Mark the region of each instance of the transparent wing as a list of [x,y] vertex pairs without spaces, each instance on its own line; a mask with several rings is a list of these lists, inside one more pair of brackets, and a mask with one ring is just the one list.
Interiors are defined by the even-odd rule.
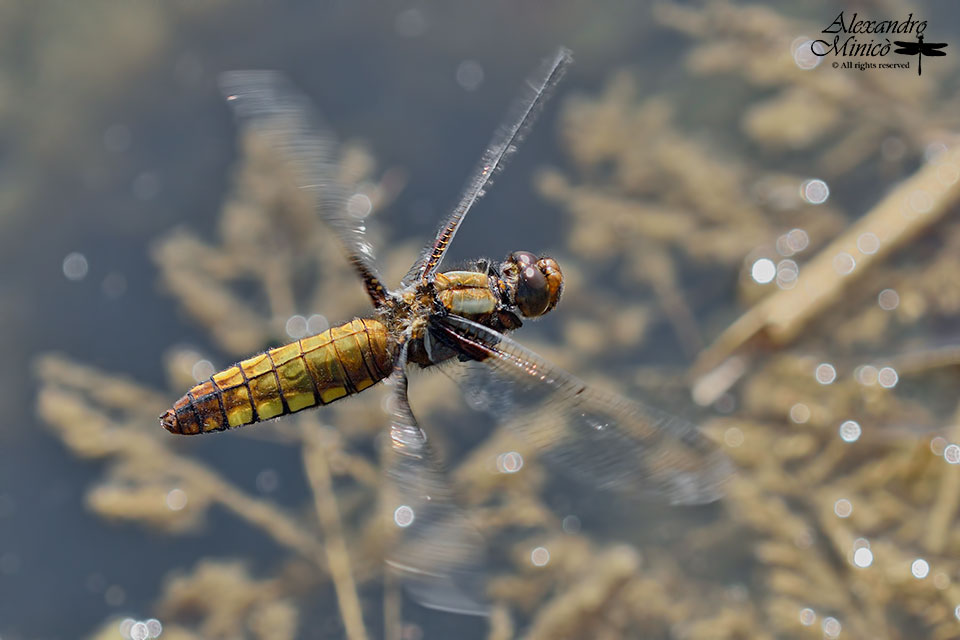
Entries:
[[406,356],[405,350],[388,382],[393,387],[391,397],[390,454],[387,466],[389,522],[394,534],[387,561],[390,566],[398,572],[407,591],[412,598],[426,607],[465,614],[486,615],[488,610],[484,597],[485,571],[485,541],[456,505],[447,479],[424,433],[419,427],[407,400]]
[[469,180],[459,202],[440,228],[434,241],[425,248],[420,257],[402,281],[405,286],[417,280],[424,281],[437,270],[450,243],[453,239],[460,225],[476,201],[485,194],[486,189],[492,184],[493,177],[502,170],[516,152],[519,144],[528,132],[546,101],[572,61],[572,54],[568,49],[560,48],[552,57],[544,61],[538,70],[527,79],[523,92],[508,114],[502,126],[498,129]]
[[[430,330],[433,337],[477,362],[462,364],[475,369],[470,375],[482,398],[485,391],[494,390],[496,397],[488,396],[490,402],[497,403],[495,412],[526,441],[537,448],[547,463],[596,487],[614,490],[629,497],[653,494],[675,504],[701,504],[721,498],[723,485],[733,471],[728,459],[689,422],[644,404],[590,386],[564,370],[498,332],[461,317],[448,316],[431,320]],[[498,388],[510,387],[509,393],[496,392]]]
[[353,266],[363,280],[368,292],[376,305],[384,299],[386,294],[377,274],[370,245],[366,240],[364,221],[348,212],[347,201],[352,194],[337,178],[339,171],[337,140],[307,98],[298,92],[282,73],[272,71],[229,71],[220,76],[220,88],[242,125],[267,137],[283,157],[289,158],[297,173],[297,186],[310,192],[315,201],[317,211],[337,233]]

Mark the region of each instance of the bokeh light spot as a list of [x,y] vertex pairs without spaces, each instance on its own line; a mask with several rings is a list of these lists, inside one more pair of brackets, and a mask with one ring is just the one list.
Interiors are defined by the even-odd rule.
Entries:
[[147,640],[149,633],[147,626],[144,622],[138,621],[131,626],[130,633],[130,640]]
[[830,192],[827,183],[820,179],[811,179],[803,182],[801,186],[801,196],[810,204],[818,205],[827,201]]
[[840,425],[839,430],[840,437],[846,442],[851,443],[857,441],[861,434],[861,426],[855,421],[851,420],[847,420]]
[[835,368],[829,363],[820,363],[815,370],[815,377],[818,383],[826,385],[833,383],[836,379],[837,376]]
[[936,456],[942,456],[948,443],[944,437],[940,436],[936,436],[931,439],[930,444],[930,448],[932,453]]
[[853,557],[853,564],[859,568],[868,568],[873,562],[873,553],[868,547],[862,547],[855,550]]
[[166,494],[165,501],[167,507],[172,511],[179,511],[186,507],[188,500],[187,495],[183,490],[176,488],[171,490]]
[[307,321],[307,327],[308,335],[315,335],[324,331],[330,328],[329,322],[326,317],[320,314],[312,314]]
[[948,444],[943,451],[943,456],[946,462],[950,464],[960,464],[960,447],[956,444]]
[[350,215],[356,218],[365,218],[372,212],[372,203],[369,197],[363,193],[356,193],[349,198],[347,202],[347,210]]
[[575,515],[570,514],[563,518],[562,523],[562,527],[565,533],[572,534],[579,533],[581,526],[581,520]]
[[832,639],[837,637],[841,634],[842,627],[839,621],[836,618],[828,617],[823,620],[822,628],[824,637]]
[[860,252],[866,255],[870,255],[874,254],[879,250],[880,244],[879,238],[873,232],[863,232],[857,239],[857,247]]
[[789,231],[786,235],[787,243],[790,249],[795,252],[800,252],[806,249],[809,245],[809,236],[805,230],[798,228],[796,228]]
[[496,464],[497,468],[500,473],[510,474],[518,472],[523,466],[524,461],[521,454],[515,451],[510,451],[497,456]]
[[816,68],[823,61],[823,56],[818,54],[823,47],[818,43],[811,39],[798,39],[794,42],[793,53],[793,58],[796,65],[803,70],[810,70]]
[[214,366],[208,359],[200,359],[194,363],[191,369],[191,375],[196,382],[207,380],[216,372]]
[[532,550],[531,555],[531,561],[534,566],[541,567],[546,565],[550,559],[549,551],[544,547],[540,546]]
[[893,289],[888,288],[881,291],[878,295],[878,305],[884,310],[891,311],[897,308],[899,304],[899,294]]
[[799,276],[799,266],[794,260],[788,259],[780,261],[777,265],[776,281],[778,286],[783,289],[789,289],[794,287]]
[[911,574],[918,579],[923,579],[927,577],[930,568],[928,562],[922,558],[918,558],[911,563]]
[[306,318],[301,315],[292,315],[287,321],[285,325],[285,330],[288,336],[294,339],[299,339],[308,335],[308,323]]
[[132,618],[125,618],[119,623],[118,628],[121,637],[126,638],[130,638],[130,632],[133,626],[137,621]]
[[856,261],[848,252],[840,252],[833,258],[833,267],[836,273],[840,275],[848,275],[853,272],[856,266]]
[[862,365],[855,370],[854,376],[858,383],[865,386],[871,386],[876,384],[878,379],[878,370],[875,366],[869,365]]
[[62,264],[62,269],[65,276],[72,281],[79,281],[86,277],[89,267],[87,259],[82,253],[76,252],[72,252],[65,257]]
[[413,509],[406,505],[401,505],[394,511],[394,521],[400,528],[405,528],[411,525],[415,519],[415,514]]
[[735,448],[741,446],[744,441],[744,435],[741,429],[735,427],[731,427],[726,430],[724,434],[724,440],[727,446]]
[[757,282],[761,284],[766,284],[771,282],[774,278],[776,274],[776,268],[774,262],[767,258],[762,258],[755,261],[751,268],[751,277]]
[[891,367],[883,367],[878,372],[878,382],[882,388],[893,388],[898,383],[899,377],[895,369]]
[[810,409],[806,404],[800,403],[796,403],[791,408],[789,414],[792,421],[798,424],[804,424],[810,419],[811,415]]

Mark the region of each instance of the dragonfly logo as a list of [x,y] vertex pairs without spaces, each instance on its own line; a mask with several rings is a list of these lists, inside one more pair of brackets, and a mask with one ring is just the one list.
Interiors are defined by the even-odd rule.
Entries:
[[[917,73],[922,76],[922,56],[935,57],[947,55],[942,50],[948,43],[924,42],[927,20],[915,20],[912,12],[905,19],[891,20],[876,20],[860,19],[857,12],[848,17],[841,11],[821,33],[833,35],[833,40],[817,39],[810,42],[811,53],[819,57],[832,56],[845,59],[832,62],[833,68],[864,70],[869,69],[893,70],[898,69],[910,69],[911,61],[898,58],[888,62],[886,58],[893,53],[917,58]],[[896,35],[914,35],[917,41],[890,40]]]
[[895,41],[894,44],[898,46],[894,53],[918,57],[918,76],[922,74],[922,57],[927,56],[932,57],[945,56],[946,52],[939,50],[946,47],[948,43],[925,43],[922,35],[918,35],[918,42]]

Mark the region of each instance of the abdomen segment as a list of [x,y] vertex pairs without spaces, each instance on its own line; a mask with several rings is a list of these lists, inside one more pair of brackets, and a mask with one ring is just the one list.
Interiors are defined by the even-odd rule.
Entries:
[[389,352],[386,327],[376,319],[358,319],[313,336],[261,353],[213,375],[211,379],[195,386],[159,419],[163,427],[174,433],[190,435],[242,426],[331,402],[366,389],[386,377],[392,371],[392,358]]

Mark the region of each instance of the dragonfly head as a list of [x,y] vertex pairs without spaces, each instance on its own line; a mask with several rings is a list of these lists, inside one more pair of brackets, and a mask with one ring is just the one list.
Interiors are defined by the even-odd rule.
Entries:
[[524,251],[514,251],[501,266],[502,277],[507,289],[510,303],[516,306],[524,317],[538,317],[550,311],[558,304],[562,291],[563,277],[558,264],[554,259],[545,256],[537,257],[532,253]]

